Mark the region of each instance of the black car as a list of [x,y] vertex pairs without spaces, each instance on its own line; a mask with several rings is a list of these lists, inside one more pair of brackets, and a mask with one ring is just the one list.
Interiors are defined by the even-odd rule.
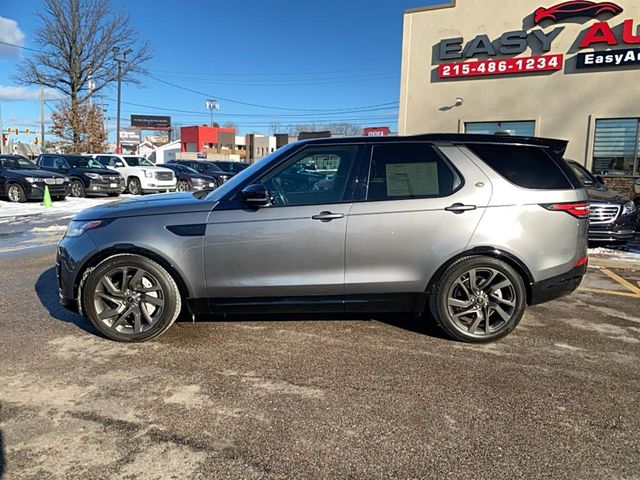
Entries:
[[176,191],[198,191],[217,188],[221,183],[214,177],[199,173],[199,172],[185,165],[177,163],[169,163],[165,164],[162,164],[162,166],[173,170],[176,176],[177,182]]
[[70,181],[70,194],[74,197],[84,197],[91,194],[100,194],[105,193],[110,196],[115,197],[119,196],[125,188],[124,180],[122,176],[112,170],[107,169],[96,160],[88,156],[72,155],[50,154],[43,154],[38,157],[36,162],[39,167],[54,172],[63,174],[69,177]]
[[210,161],[196,160],[176,160],[163,165],[166,166],[173,164],[186,165],[201,174],[207,175],[216,179],[220,185],[235,175],[234,173],[226,172],[221,169],[214,163]]
[[26,158],[18,155],[0,155],[0,194],[12,202],[25,202],[30,199],[35,200],[43,200],[46,185],[53,200],[65,200],[69,186],[69,179],[65,176],[43,170]]
[[578,163],[570,160],[569,163],[587,190],[590,204],[589,242],[626,242],[634,238],[638,221],[636,205],[626,195],[606,187],[602,178],[591,174],[588,170]]
[[235,174],[239,173],[245,169],[249,166],[249,164],[237,161],[210,161],[219,167],[223,171],[228,173]]

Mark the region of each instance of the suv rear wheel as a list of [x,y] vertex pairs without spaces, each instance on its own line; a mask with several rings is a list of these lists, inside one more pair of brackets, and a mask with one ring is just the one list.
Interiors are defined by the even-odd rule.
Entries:
[[170,327],[179,315],[181,308],[181,296],[175,281],[163,267],[148,258],[136,255],[123,254],[111,257],[103,261],[91,272],[82,288],[82,304],[84,312],[98,331],[109,339],[126,342],[140,342],[149,340],[160,335]]
[[138,195],[142,193],[142,191],[141,184],[139,179],[135,177],[131,177],[128,181],[127,184],[127,188],[130,194],[134,195]]
[[494,341],[505,336],[515,328],[523,316],[526,303],[526,292],[523,280],[511,266],[495,258],[479,256],[469,256],[454,262],[444,273],[437,282],[431,296],[431,311],[441,328],[454,338],[460,341],[478,343]]

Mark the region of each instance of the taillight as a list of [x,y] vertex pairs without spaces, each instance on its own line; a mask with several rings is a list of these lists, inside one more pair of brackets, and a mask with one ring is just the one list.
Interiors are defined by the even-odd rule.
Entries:
[[581,258],[575,263],[575,267],[580,267],[587,264],[588,262],[588,256],[585,256]]
[[562,211],[567,213],[577,218],[583,219],[588,218],[590,213],[589,206],[588,202],[571,202],[568,203],[541,204],[541,206],[548,210],[555,211]]

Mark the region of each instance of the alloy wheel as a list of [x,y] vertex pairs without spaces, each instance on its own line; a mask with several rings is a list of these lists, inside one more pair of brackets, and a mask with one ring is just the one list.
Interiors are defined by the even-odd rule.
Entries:
[[11,202],[20,202],[20,201],[22,197],[22,193],[21,188],[17,185],[12,185],[8,187],[7,195],[8,197]]
[[179,182],[178,181],[177,190],[177,191],[184,192],[189,191],[190,189],[188,182],[184,180],[183,180]]
[[71,183],[71,195],[74,197],[82,197],[83,195],[82,187],[79,182],[76,181]]
[[449,290],[447,297],[447,308],[455,327],[465,334],[480,338],[493,335],[507,327],[509,322],[516,312],[518,300],[515,287],[505,274],[496,269],[487,267],[470,269],[458,277],[453,283]]
[[157,279],[144,268],[124,266],[111,270],[102,277],[96,286],[94,298],[94,305],[99,319],[106,327],[119,333],[133,335],[145,332],[152,328],[162,315],[164,311],[166,295]]
[[138,182],[134,179],[129,182],[128,187],[129,193],[136,195],[140,193],[139,190],[140,190],[139,187]]

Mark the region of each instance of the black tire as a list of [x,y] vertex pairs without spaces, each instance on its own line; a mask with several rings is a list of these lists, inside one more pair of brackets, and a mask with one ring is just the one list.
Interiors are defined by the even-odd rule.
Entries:
[[127,189],[131,195],[141,195],[142,193],[141,184],[139,179],[135,177],[130,177],[127,182]]
[[66,195],[59,195],[57,196],[53,196],[52,199],[54,201],[65,201],[66,199]]
[[81,180],[75,179],[71,181],[70,188],[70,193],[72,197],[81,198],[86,196],[85,188],[84,185]]
[[187,192],[191,190],[191,185],[189,181],[185,180],[180,180],[177,185],[176,187],[176,191],[181,192]]
[[7,198],[10,202],[17,203],[26,203],[27,199],[25,192],[22,186],[17,183],[8,183],[5,188],[5,194]]
[[[472,343],[483,343],[495,341],[509,334],[518,324],[523,316],[526,305],[526,289],[522,278],[511,266],[495,258],[480,256],[470,256],[459,259],[450,266],[446,270],[436,282],[430,298],[430,309],[439,326],[449,335],[457,340]],[[476,290],[472,288],[472,271]]]
[[108,193],[107,195],[110,197],[119,197],[120,195],[120,193]]
[[[164,333],[174,322],[181,312],[182,299],[177,284],[168,272],[157,263],[145,257],[129,254],[122,254],[110,257],[101,262],[90,274],[82,287],[81,295],[82,311],[100,333],[109,339],[122,342],[142,342],[150,340]],[[137,277],[142,270],[142,276]],[[151,293],[149,288],[155,288]],[[145,316],[143,308],[147,311]]]

